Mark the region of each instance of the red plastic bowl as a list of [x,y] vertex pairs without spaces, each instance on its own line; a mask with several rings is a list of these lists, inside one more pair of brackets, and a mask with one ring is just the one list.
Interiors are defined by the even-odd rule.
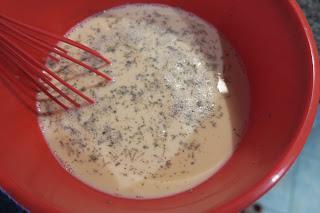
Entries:
[[[23,105],[1,81],[0,86],[1,108],[0,139],[0,185],[18,201],[34,212],[155,212],[201,212],[205,211],[222,212],[234,212],[244,208],[272,187],[283,175],[293,162],[304,145],[313,121],[319,96],[319,66],[315,43],[305,17],[294,0],[174,0],[160,0],[155,2],[176,6],[195,13],[215,25],[227,38],[237,50],[246,66],[251,88],[251,115],[248,130],[241,145],[232,158],[215,176],[191,191],[167,198],[143,201],[116,198],[99,192],[85,185],[67,173],[56,161],[49,150],[38,127],[36,115]],[[0,0],[0,12],[31,24],[62,34],[80,20],[97,12],[124,3],[133,3],[137,1],[77,0],[56,0],[52,1],[30,0],[26,1],[16,0]],[[156,1],[138,1],[142,2],[154,2]]]

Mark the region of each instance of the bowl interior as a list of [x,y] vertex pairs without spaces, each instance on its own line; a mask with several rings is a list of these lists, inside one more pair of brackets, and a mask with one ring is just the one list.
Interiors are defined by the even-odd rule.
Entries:
[[[169,212],[186,212],[202,211],[214,208],[222,210],[238,210],[250,203],[274,184],[287,169],[300,151],[311,125],[315,113],[316,97],[315,91],[316,79],[313,61],[314,53],[298,16],[292,2],[274,0],[264,1],[248,0],[200,1],[192,0],[126,1],[122,0],[112,1],[94,0],[60,0],[45,2],[38,0],[21,1],[9,0],[0,0],[0,12],[25,22],[63,35],[69,28],[82,19],[102,10],[125,3],[146,2],[150,3],[155,2],[177,6],[194,13],[216,26],[238,51],[246,67],[251,89],[251,112],[248,130],[239,148],[228,163],[215,175],[209,180],[197,187],[193,191],[166,198],[146,201],[139,201],[115,198],[94,190],[78,181],[61,168],[48,149],[37,124],[37,116],[27,106],[34,108],[34,94],[19,93],[18,98],[15,90],[0,80],[0,96],[2,100],[0,115],[2,119],[0,126],[1,147],[0,152],[0,185],[31,210],[75,212],[101,212],[107,210],[114,212],[138,212],[154,210]],[[28,100],[26,104],[21,98]]]

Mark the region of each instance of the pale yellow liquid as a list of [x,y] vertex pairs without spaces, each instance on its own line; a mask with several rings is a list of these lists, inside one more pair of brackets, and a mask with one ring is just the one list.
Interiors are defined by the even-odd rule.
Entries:
[[43,96],[39,94],[39,111],[44,114],[39,116],[39,124],[50,148],[62,165],[73,175],[85,183],[99,190],[113,195],[131,198],[146,199],[167,196],[188,190],[208,179],[229,159],[239,142],[244,131],[249,111],[249,94],[248,83],[240,60],[229,44],[222,38],[214,27],[193,15],[178,9],[156,5],[128,5],[124,7],[111,9],[86,20],[75,27],[67,36],[99,51],[114,63],[111,67],[102,66],[98,60],[94,60],[81,52],[70,48],[70,54],[80,58],[112,76],[114,81],[108,82],[68,62],[63,60],[58,64],[49,66],[63,77],[90,96],[96,98],[97,104],[66,112],[57,110],[58,106]]

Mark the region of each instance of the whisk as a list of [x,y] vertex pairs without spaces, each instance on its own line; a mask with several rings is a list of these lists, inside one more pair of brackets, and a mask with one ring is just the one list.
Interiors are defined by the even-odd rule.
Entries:
[[59,56],[68,60],[98,75],[107,80],[112,80],[109,76],[95,68],[69,55],[67,50],[57,45],[58,42],[62,42],[74,47],[82,50],[97,58],[107,64],[111,64],[111,62],[96,51],[86,46],[65,37],[56,35],[41,29],[25,24],[1,14],[0,15],[0,64],[2,64],[2,69],[4,64],[10,65],[10,68],[14,69],[16,73],[24,77],[39,91],[41,91],[56,103],[66,110],[70,108],[69,104],[67,105],[52,94],[53,90],[72,105],[78,108],[81,106],[76,100],[69,96],[55,85],[52,81],[53,78],[65,87],[70,90],[75,94],[79,96],[89,103],[93,103],[96,101],[87,96],[61,78],[49,68],[42,61],[35,57],[36,54],[32,54],[27,50],[31,50],[35,53],[40,54],[48,54],[48,56],[53,62],[57,62],[61,61],[55,56]]

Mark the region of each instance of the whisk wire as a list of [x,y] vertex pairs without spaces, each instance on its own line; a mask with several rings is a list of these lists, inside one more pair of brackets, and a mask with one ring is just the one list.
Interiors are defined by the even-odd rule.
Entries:
[[[22,60],[26,65],[31,66],[31,71],[40,77],[42,77],[42,80],[56,91],[65,98],[71,103],[77,107],[80,107],[80,104],[79,104],[64,93],[59,89],[50,81],[46,78],[42,72],[34,72],[37,70],[42,69],[51,76],[72,91],[86,100],[91,103],[94,103],[94,100],[88,97],[62,79],[52,71],[48,68],[43,66],[42,64],[38,62],[28,54],[28,53],[21,49],[17,49],[16,46],[15,44],[12,44],[12,47],[15,47],[16,49],[10,48],[7,44],[3,44],[9,49],[11,49],[11,52],[19,52],[19,53],[15,55]],[[3,39],[8,41],[7,39],[0,35]]]
[[[35,78],[35,76],[39,77],[43,82],[50,86],[50,87],[76,107],[80,107],[80,104],[75,101],[68,96],[57,87],[49,80],[48,80],[42,72],[36,71],[40,68],[37,67],[33,64],[20,55],[14,50],[5,43],[3,43],[4,47],[7,48],[7,51],[14,55],[18,61],[17,61],[15,65],[19,67],[23,73],[24,73],[32,79],[37,82],[42,85],[40,89],[44,89],[48,92],[47,88]],[[7,57],[8,60],[12,62],[13,58]]]
[[[74,47],[78,48],[91,54],[91,55],[100,59],[107,64],[111,64],[111,62],[96,51],[70,39],[33,27],[0,14],[0,48],[0,53],[6,58],[6,62],[16,66],[36,87],[64,109],[70,109],[65,104],[56,97],[49,91],[47,86],[51,87],[56,92],[77,108],[81,105],[78,103],[55,85],[53,84],[52,80],[54,79],[89,103],[94,103],[94,100],[87,96],[77,89],[62,79],[53,71],[38,60],[28,50],[35,51],[42,55],[48,54],[46,55],[54,62],[58,62],[61,60],[55,56],[59,56],[64,58],[102,77],[107,80],[112,80],[108,75],[69,55],[67,50],[55,44],[58,41],[63,42]],[[25,48],[29,46],[29,50]],[[56,55],[51,55],[52,52]]]
[[[13,65],[7,62],[12,60],[9,58],[1,52],[0,52],[3,57],[2,56],[3,60],[5,57],[7,60],[6,62],[9,67],[10,66],[10,70],[11,71],[16,68],[21,70],[23,75],[32,83],[33,83],[38,92],[41,91],[45,94],[51,99],[59,105],[64,109],[67,110],[68,108],[67,106],[60,101],[50,93],[48,92],[46,87],[33,76],[29,74],[31,73],[25,72],[25,67],[23,67],[19,64],[16,65],[18,66],[11,66],[9,65]],[[6,72],[7,68],[6,69],[3,65],[2,67],[2,73],[4,73],[8,79],[9,78],[12,82],[14,79],[10,73],[8,73]],[[3,64],[3,62],[1,63]]]
[[2,19],[7,21],[11,23],[24,28],[30,31],[39,33],[48,37],[58,40],[76,47],[90,53],[95,56],[99,58],[108,64],[111,64],[111,62],[96,51],[70,39],[60,36],[58,36],[54,34],[35,27],[25,24],[13,19],[6,16],[2,14],[0,14],[0,20]]

